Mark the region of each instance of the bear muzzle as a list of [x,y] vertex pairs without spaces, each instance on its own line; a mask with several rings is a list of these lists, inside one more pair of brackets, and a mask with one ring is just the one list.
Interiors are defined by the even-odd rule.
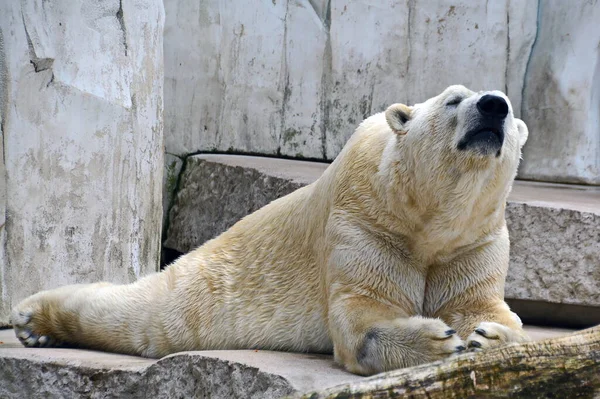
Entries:
[[500,156],[502,147],[504,142],[504,123],[509,111],[508,104],[504,98],[496,95],[486,94],[481,97],[476,104],[477,112],[477,116],[467,132],[458,143],[458,149],[462,151],[471,150],[482,156],[487,156],[491,155]]

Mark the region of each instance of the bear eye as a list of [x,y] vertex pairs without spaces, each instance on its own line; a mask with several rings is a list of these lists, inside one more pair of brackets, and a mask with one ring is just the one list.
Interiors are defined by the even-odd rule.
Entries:
[[456,106],[462,102],[463,98],[461,97],[454,97],[452,98],[446,102],[446,106]]

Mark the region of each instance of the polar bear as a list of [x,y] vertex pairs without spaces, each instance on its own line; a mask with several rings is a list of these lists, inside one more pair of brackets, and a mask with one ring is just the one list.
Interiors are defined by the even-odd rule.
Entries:
[[462,86],[451,86],[439,95],[414,106],[397,104],[363,121],[340,154],[316,182],[275,201],[238,222],[226,232],[184,256],[163,271],[129,285],[93,284],[68,286],[35,294],[17,305],[11,316],[17,336],[25,346],[73,346],[154,357],[187,350],[252,349],[329,353],[350,372],[366,375],[437,360],[469,348],[487,348],[528,339],[518,318],[503,301],[504,286],[509,260],[509,239],[504,216],[505,205],[528,133],[525,123],[514,117],[509,99],[500,91],[474,92]]

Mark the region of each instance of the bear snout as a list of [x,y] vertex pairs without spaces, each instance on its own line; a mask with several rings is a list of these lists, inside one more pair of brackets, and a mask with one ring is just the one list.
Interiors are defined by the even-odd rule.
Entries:
[[459,142],[457,148],[462,151],[469,150],[481,156],[486,156],[494,154],[496,157],[500,156],[502,147],[504,142],[504,119],[498,120],[494,123],[488,118],[480,118],[480,121],[468,131]]
[[500,156],[502,146],[503,146],[504,139],[503,120],[501,124],[482,124],[468,131],[458,143],[458,149],[462,151],[470,150],[479,155],[486,156],[494,154],[496,157]]
[[486,94],[481,97],[477,103],[477,108],[482,116],[497,119],[504,119],[508,114],[509,108],[507,103],[505,99],[501,97],[496,95]]

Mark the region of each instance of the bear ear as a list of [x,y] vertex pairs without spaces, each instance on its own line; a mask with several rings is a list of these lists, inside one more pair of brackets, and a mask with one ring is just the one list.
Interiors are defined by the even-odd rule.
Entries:
[[516,123],[519,137],[519,144],[521,148],[526,142],[528,138],[528,129],[526,125],[521,119],[515,118]]
[[411,108],[403,104],[394,104],[389,106],[385,112],[386,121],[390,127],[396,134],[403,135],[407,133],[405,125],[411,118],[411,114],[412,112]]

